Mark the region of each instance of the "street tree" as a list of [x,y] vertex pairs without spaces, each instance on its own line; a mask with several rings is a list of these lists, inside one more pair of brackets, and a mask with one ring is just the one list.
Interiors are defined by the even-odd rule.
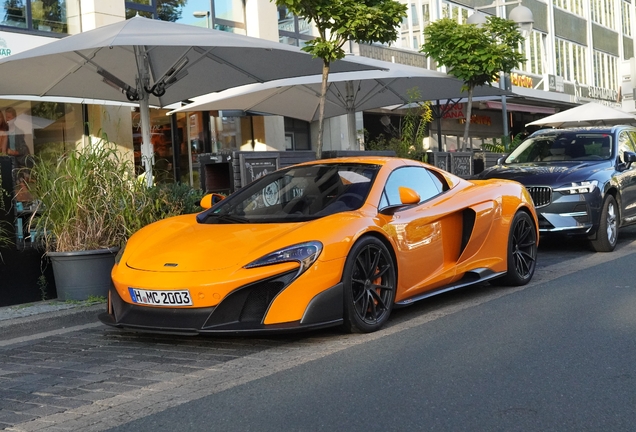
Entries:
[[316,157],[321,159],[323,143],[324,110],[330,66],[332,62],[344,58],[345,54],[343,47],[349,40],[359,43],[390,43],[397,40],[399,27],[406,14],[406,5],[394,0],[273,0],[280,7],[285,7],[293,14],[304,18],[316,26],[319,36],[314,39],[308,41],[302,49],[323,61],[321,95],[319,103],[318,136],[316,151]]
[[462,145],[462,151],[467,147],[471,117],[473,92],[476,86],[485,85],[496,81],[500,72],[508,73],[526,58],[520,51],[520,44],[524,39],[513,21],[496,17],[490,16],[485,24],[479,26],[474,24],[460,24],[456,21],[449,18],[445,18],[429,24],[424,30],[425,42],[420,51],[437,62],[441,66],[446,66],[448,73],[463,81],[463,88],[469,93],[466,108],[466,120]]

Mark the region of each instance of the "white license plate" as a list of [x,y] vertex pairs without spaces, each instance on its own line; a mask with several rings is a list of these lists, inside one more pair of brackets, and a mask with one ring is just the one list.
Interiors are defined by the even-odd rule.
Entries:
[[193,304],[190,294],[188,290],[159,291],[153,290],[146,290],[129,287],[129,291],[131,298],[134,303],[139,304],[158,306],[187,306]]

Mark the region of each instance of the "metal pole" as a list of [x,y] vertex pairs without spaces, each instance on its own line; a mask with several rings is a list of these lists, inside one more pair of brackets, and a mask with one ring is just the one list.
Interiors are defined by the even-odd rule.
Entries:
[[436,121],[437,125],[438,145],[438,151],[441,152],[443,151],[442,142],[442,135],[441,128],[442,124],[441,120],[442,114],[440,102],[438,99],[436,102],[437,110]]
[[357,135],[355,111],[355,102],[354,104],[355,95],[352,81],[346,81],[345,86],[346,92],[345,99],[347,110],[347,120],[348,134],[349,148],[352,150],[359,150],[359,145],[357,141]]
[[[509,130],[507,109],[506,100],[506,96],[502,94],[501,99],[502,110],[503,130],[503,138],[504,152],[505,150],[507,153],[508,145]],[[505,90],[505,73],[500,71],[500,88]]]
[[142,163],[146,171],[146,181],[149,188],[153,183],[153,176],[152,172],[154,160],[154,154],[151,141],[151,127],[150,114],[149,95],[144,89],[149,79],[148,65],[145,56],[144,48],[135,46],[137,58],[138,72],[138,86],[140,115],[141,131],[142,136],[141,153]]

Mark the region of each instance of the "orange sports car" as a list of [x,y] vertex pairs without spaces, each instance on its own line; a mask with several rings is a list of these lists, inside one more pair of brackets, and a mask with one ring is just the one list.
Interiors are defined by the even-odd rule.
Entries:
[[117,257],[112,273],[114,288],[109,293],[107,311],[99,316],[102,322],[112,326],[149,331],[188,334],[211,333],[261,333],[343,326],[346,331],[371,332],[385,324],[393,309],[442,292],[486,281],[519,286],[531,281],[535,268],[538,240],[538,220],[529,194],[521,184],[506,180],[467,181],[424,163],[398,158],[358,157],[314,161],[285,168],[261,177],[214,205],[210,194],[201,201],[206,210],[198,214],[178,216],[149,225],[133,235]]

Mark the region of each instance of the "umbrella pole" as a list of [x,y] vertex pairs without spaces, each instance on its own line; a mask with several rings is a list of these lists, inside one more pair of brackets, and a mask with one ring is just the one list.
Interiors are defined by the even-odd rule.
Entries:
[[150,117],[149,94],[145,89],[149,82],[149,66],[146,57],[144,48],[136,45],[134,48],[137,59],[138,80],[137,81],[137,91],[139,96],[140,118],[142,138],[141,153],[142,163],[145,169],[145,175],[147,186],[150,187],[153,185],[153,175],[152,170],[154,155],[151,140],[151,126]]
[[351,150],[360,150],[359,146],[357,142],[357,136],[355,112],[355,105],[354,101],[355,97],[352,81],[346,81],[345,86],[346,92],[345,101],[347,109],[347,118],[348,136],[349,146]]
[[145,169],[145,176],[148,188],[153,185],[153,175],[152,171],[153,161],[153,152],[151,140],[151,135],[150,131],[151,127],[150,120],[150,110],[148,94],[142,90],[142,96],[139,101],[140,107],[140,117],[142,137],[141,153],[142,163]]
[[356,117],[356,113],[354,109],[348,109],[347,114],[348,136],[351,150],[360,150],[359,146],[357,142]]

